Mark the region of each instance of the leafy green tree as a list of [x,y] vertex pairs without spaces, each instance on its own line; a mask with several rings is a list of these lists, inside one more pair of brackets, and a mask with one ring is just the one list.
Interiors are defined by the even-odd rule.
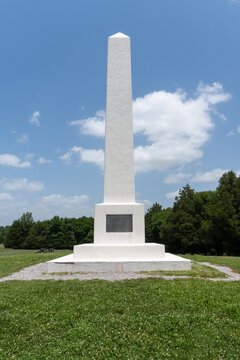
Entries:
[[154,221],[154,216],[157,217],[157,213],[158,215],[162,209],[162,207],[160,204],[156,203],[154,204],[153,204],[151,208],[150,207],[145,215],[145,236],[146,242],[154,242],[158,243],[159,241],[159,229],[157,225],[157,220]]
[[219,181],[219,186],[217,187],[213,201],[208,207],[208,214],[209,220],[206,226],[206,235],[211,239],[213,248],[214,248],[217,255],[221,255],[224,253],[231,255],[240,255],[240,177],[237,177],[233,170],[223,174]]
[[73,228],[75,239],[75,244],[82,244],[88,242],[93,242],[93,236],[94,220],[92,217],[88,217],[90,218],[84,216],[78,219],[72,219]]
[[7,231],[8,231],[9,227],[10,226],[0,226],[0,244],[3,243],[4,243]]
[[180,190],[179,195],[175,200],[171,214],[167,218],[162,230],[163,241],[166,245],[167,250],[176,253],[184,253],[188,252],[193,253],[204,253],[208,250],[209,244],[207,244],[203,235],[206,233],[205,229],[208,219],[207,207],[214,197],[214,193],[210,191],[196,193],[188,184]]
[[145,216],[145,232],[146,242],[164,243],[163,242],[163,235],[162,231],[165,223],[172,210],[171,208],[163,209],[162,206],[157,203],[155,203],[148,211]]
[[48,248],[49,244],[47,242],[47,233],[49,221],[39,221],[34,223],[32,227],[30,229],[27,237],[24,243],[24,247],[28,249],[33,249]]
[[26,238],[27,238],[29,231],[32,226],[34,222],[33,218],[31,213],[27,212],[28,213],[24,213],[20,219],[14,221],[12,225],[10,226],[5,238],[4,245],[5,247],[16,248],[16,249],[25,247],[24,243]]

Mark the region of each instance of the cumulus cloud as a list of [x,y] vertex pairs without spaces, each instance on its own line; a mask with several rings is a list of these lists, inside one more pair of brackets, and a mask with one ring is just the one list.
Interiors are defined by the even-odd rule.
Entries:
[[70,164],[72,160],[73,157],[77,157],[78,161],[84,163],[90,163],[98,165],[101,169],[103,169],[104,159],[104,153],[102,149],[97,149],[99,150],[93,149],[85,149],[81,147],[73,146],[68,152],[61,156],[59,158],[66,162],[64,163]]
[[53,163],[52,162],[52,160],[48,159],[43,158],[45,157],[41,157],[37,160],[39,164]]
[[4,179],[0,180],[0,186],[4,189],[10,191],[19,191],[36,192],[40,191],[44,189],[44,185],[41,182],[37,181],[29,181],[28,179],[24,178],[19,178],[17,179],[10,180]]
[[98,137],[104,137],[105,133],[105,113],[103,110],[99,110],[94,117],[90,117],[82,120],[79,120],[70,122],[71,127],[72,126],[77,126],[79,129],[80,133],[87,135],[92,135]]
[[23,168],[27,168],[31,166],[31,163],[28,161],[21,161],[16,155],[10,154],[0,154],[0,165],[10,166],[12,167]]
[[0,225],[5,226],[5,225],[9,225],[13,222],[12,221],[20,217],[24,212],[28,211],[27,208],[27,202],[18,198],[14,198],[11,194],[5,192],[1,192],[3,193],[0,193]]
[[[232,96],[228,93],[224,92],[222,84],[216,82],[210,85],[199,84],[194,97],[190,97],[180,89],[173,93],[162,91],[156,91],[136,99],[133,103],[133,119],[134,133],[144,135],[148,144],[138,146],[134,149],[135,169],[138,172],[145,172],[153,170],[162,171],[172,167],[186,164],[200,159],[203,155],[202,146],[210,139],[211,133],[214,127],[213,115],[223,117],[216,109],[217,104],[228,101]],[[104,135],[104,113],[98,114],[95,117],[70,123],[73,125],[78,125],[81,133],[100,137]],[[102,161],[94,162],[102,168]],[[69,160],[70,155],[67,152],[65,160]]]
[[166,197],[169,199],[175,199],[176,196],[179,196],[179,190],[178,190],[174,192],[170,192],[166,194]]
[[229,171],[230,170],[217,168],[207,172],[198,172],[191,180],[194,182],[214,182],[218,181],[221,176],[225,173]]
[[168,175],[164,180],[164,183],[173,184],[179,183],[180,182],[185,179],[189,178],[191,175],[192,174],[184,173],[178,172],[180,173],[172,174]]
[[20,136],[17,141],[19,143],[20,143],[24,144],[28,142],[28,134],[24,134],[20,135]]
[[187,94],[180,90],[173,93],[162,91],[154,92],[143,97],[135,100],[133,104],[134,124],[134,132],[145,135],[150,144],[145,146],[139,146],[135,148],[135,167],[137,171],[141,172],[153,170],[165,170],[171,167],[189,163],[202,157],[203,155],[201,148],[210,138],[210,131],[214,128],[214,124],[211,114],[216,104],[230,100],[230,94],[224,93],[222,85],[218,83],[210,85],[203,85],[201,82],[197,89],[196,98],[187,97]]
[[49,219],[56,215],[62,217],[70,217],[93,216],[93,208],[90,203],[87,195],[82,195],[66,196],[59,194],[52,194],[47,196],[43,196],[39,198],[31,198],[31,202],[23,199],[21,195],[12,196],[12,194],[5,192],[0,192],[0,225],[9,225],[15,220],[21,217],[23,213],[28,211],[32,213],[35,220],[44,220]]
[[58,194],[53,194],[46,196],[42,197],[31,209],[34,217],[41,220],[50,218],[56,215],[62,217],[75,217],[88,216],[92,215],[92,208],[89,204],[89,199],[87,195],[83,195],[65,196]]
[[39,111],[35,111],[32,115],[29,120],[29,122],[37,127],[41,126],[40,125],[40,120],[39,122],[40,117],[40,113]]

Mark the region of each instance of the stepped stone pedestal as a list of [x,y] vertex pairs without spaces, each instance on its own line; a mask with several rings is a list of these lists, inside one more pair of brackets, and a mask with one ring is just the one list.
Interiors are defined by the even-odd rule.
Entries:
[[191,269],[191,261],[165,252],[165,245],[150,243],[145,243],[144,205],[135,202],[134,162],[133,151],[132,93],[130,38],[122,33],[118,33],[108,38],[107,94],[106,109],[105,142],[104,177],[104,202],[95,206],[94,229],[94,243],[74,246],[73,254],[57,259],[48,262],[48,272],[116,272],[166,270],[186,270]]

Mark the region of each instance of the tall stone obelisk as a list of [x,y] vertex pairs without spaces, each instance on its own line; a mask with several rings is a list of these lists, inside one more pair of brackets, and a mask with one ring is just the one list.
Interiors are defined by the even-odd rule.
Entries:
[[134,161],[133,144],[132,94],[131,63],[130,38],[122,33],[118,33],[108,38],[107,88],[106,109],[105,143],[104,184],[104,203],[95,205],[94,243],[111,244],[121,244],[144,243],[144,205],[135,203]]
[[48,266],[48,272],[97,272],[116,271],[121,272],[151,270],[186,270],[191,268],[191,261],[165,252],[165,245],[145,242],[144,215],[144,204],[135,203],[133,142],[132,96],[131,77],[130,38],[122,33],[118,33],[108,38],[107,92],[106,109],[105,152],[104,177],[104,202],[95,206],[94,231],[94,244],[87,244],[75,245],[73,254],[49,261]]
[[105,157],[104,180],[104,203],[130,203],[135,202],[134,171],[133,142],[132,98],[131,66],[130,43],[130,38],[122,33],[118,33],[108,38],[108,52],[107,75],[106,119],[105,140]]

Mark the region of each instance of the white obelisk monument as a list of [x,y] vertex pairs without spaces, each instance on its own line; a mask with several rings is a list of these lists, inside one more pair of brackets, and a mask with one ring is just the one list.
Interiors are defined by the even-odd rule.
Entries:
[[48,262],[48,272],[83,271],[99,272],[114,271],[172,270],[191,269],[191,261],[165,252],[165,245],[150,243],[145,243],[144,210],[144,205],[135,202],[134,162],[133,141],[132,96],[131,63],[130,38],[122,33],[118,33],[108,38],[107,90],[106,109],[104,174],[104,202],[95,206],[94,233],[94,243],[74,246],[73,254]]
[[94,244],[141,244],[145,242],[144,229],[144,205],[135,203],[134,159],[133,146],[132,94],[130,42],[130,38],[122,33],[118,33],[108,38],[107,90],[106,109],[105,148],[104,179],[104,202],[95,206],[95,216],[94,239]]

